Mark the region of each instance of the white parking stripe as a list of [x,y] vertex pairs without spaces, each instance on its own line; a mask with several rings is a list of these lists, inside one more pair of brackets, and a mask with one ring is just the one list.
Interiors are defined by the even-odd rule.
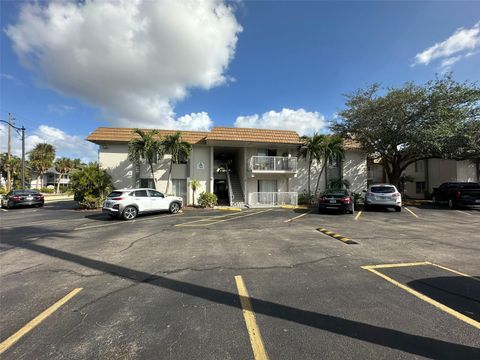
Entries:
[[456,210],[457,212],[468,215],[472,216],[473,215],[469,213],[464,211],[458,210]]

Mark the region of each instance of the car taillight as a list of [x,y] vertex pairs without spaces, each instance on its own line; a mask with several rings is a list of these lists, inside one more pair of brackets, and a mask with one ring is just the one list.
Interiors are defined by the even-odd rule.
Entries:
[[12,195],[10,199],[14,201],[19,201],[21,199],[20,196],[14,195],[13,197]]
[[125,199],[122,197],[114,197],[116,198],[112,198],[112,200],[116,200],[117,201]]
[[318,200],[319,203],[323,203],[326,202],[327,198],[326,200],[326,197],[322,196],[324,197],[320,197]]
[[341,200],[342,203],[349,204],[350,202],[350,198],[348,197],[343,197]]
[[456,191],[455,194],[456,199],[459,199],[461,196],[461,192],[460,191]]
[[396,198],[400,196],[401,194],[397,192],[395,193],[393,193],[392,196],[394,198]]

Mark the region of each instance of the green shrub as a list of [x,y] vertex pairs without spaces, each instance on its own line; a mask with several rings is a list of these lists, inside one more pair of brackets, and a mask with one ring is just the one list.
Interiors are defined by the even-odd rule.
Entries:
[[101,199],[92,195],[85,195],[81,201],[78,201],[78,207],[81,209],[95,209],[101,206]]
[[43,193],[49,194],[54,193],[54,189],[52,188],[46,187],[44,187],[40,189],[40,192]]
[[100,206],[104,199],[113,188],[110,175],[104,170],[100,168],[97,163],[91,163],[86,166],[73,172],[71,176],[70,185],[74,192],[74,200],[78,202],[80,208],[87,209],[95,208]]
[[314,200],[314,196],[313,194],[309,194],[305,189],[298,197],[298,204],[307,205],[308,205],[312,204]]
[[203,192],[199,194],[198,203],[201,207],[212,207],[217,205],[217,202],[218,200],[216,195],[212,193],[207,192]]

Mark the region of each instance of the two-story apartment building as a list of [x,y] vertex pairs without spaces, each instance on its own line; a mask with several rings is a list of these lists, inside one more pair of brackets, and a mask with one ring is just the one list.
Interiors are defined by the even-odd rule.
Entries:
[[[186,204],[193,204],[193,194],[188,185],[192,179],[199,180],[200,187],[195,194],[195,198],[203,191],[212,192],[217,195],[221,204],[241,206],[272,206],[297,203],[298,194],[307,189],[308,173],[306,162],[297,156],[301,140],[298,134],[293,131],[258,129],[216,127],[209,131],[181,131],[183,140],[192,144],[192,153],[188,160],[173,165],[169,192],[183,197]],[[87,140],[99,145],[98,161],[101,167],[107,170],[112,177],[115,188],[152,187],[153,183],[147,164],[134,165],[128,158],[128,143],[134,136],[131,128],[108,128],[102,127],[97,129],[88,136]],[[329,181],[337,177],[350,181],[352,191],[360,192],[367,187],[367,161],[366,156],[356,143],[345,140],[346,156],[344,161],[329,165],[328,170],[322,174],[319,187],[321,191],[325,189]],[[169,154],[158,160],[154,166],[156,186],[159,191],[165,191],[168,179]],[[322,164],[315,164],[312,170],[312,189],[314,189]],[[174,130],[160,130],[160,136],[174,133]]]

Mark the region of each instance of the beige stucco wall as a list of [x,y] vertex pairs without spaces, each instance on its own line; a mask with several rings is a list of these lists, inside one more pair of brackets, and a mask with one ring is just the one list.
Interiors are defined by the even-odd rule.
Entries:
[[[187,181],[194,180],[194,179],[199,181],[200,185],[195,194],[195,203],[197,203],[199,194],[203,192],[213,192],[211,175],[213,175],[210,169],[214,166],[211,163],[211,146],[206,146],[196,145],[198,146],[193,146],[190,161],[190,176]],[[190,205],[193,201],[193,193],[188,183],[187,184],[187,200]],[[199,168],[201,163],[203,163],[204,167],[203,169]]]
[[343,163],[343,179],[350,181],[350,191],[360,193],[367,188],[367,158],[365,153],[358,151],[346,151],[345,156]]
[[99,151],[99,165],[111,175],[114,188],[118,189],[123,188],[130,188],[135,186],[134,181],[134,168],[132,164],[128,159],[128,144],[109,144],[100,146]]

